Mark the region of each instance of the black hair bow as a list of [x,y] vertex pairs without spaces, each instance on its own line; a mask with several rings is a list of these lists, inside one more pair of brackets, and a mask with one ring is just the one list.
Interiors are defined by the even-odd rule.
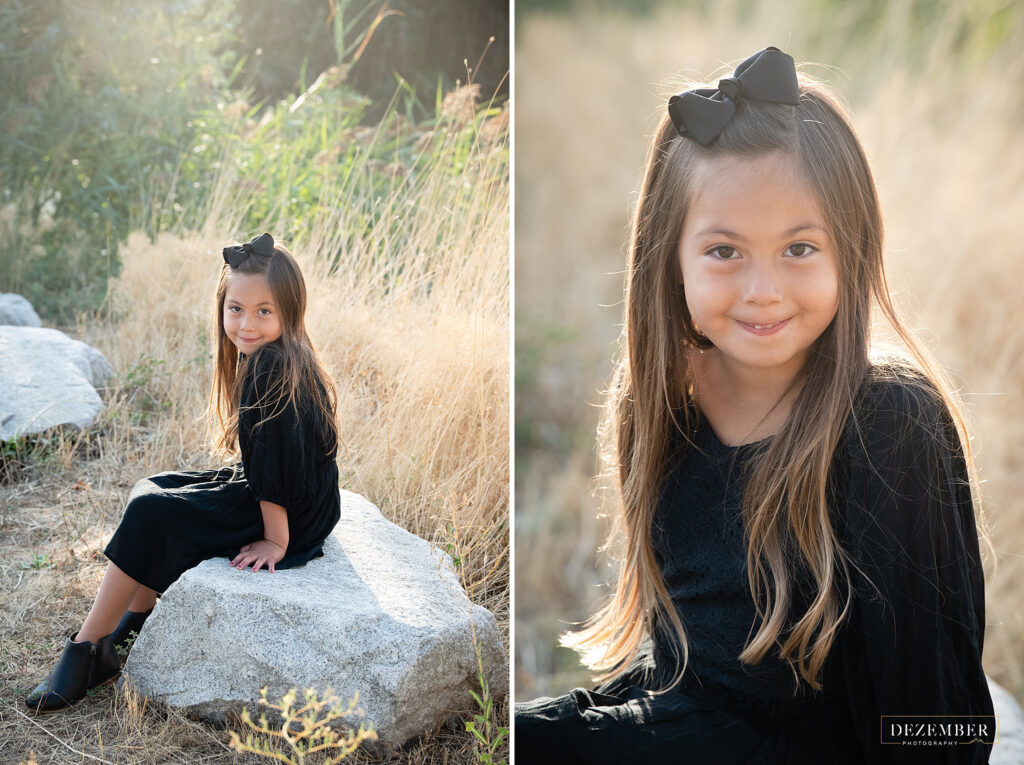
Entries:
[[686,91],[671,97],[668,104],[668,112],[679,134],[692,139],[704,147],[717,136],[734,115],[737,103],[744,99],[799,105],[799,87],[793,58],[774,47],[768,47],[743,61],[730,77],[720,80],[717,89],[705,88]]
[[241,245],[226,247],[222,250],[224,261],[233,268],[237,267],[254,253],[266,257],[272,256],[274,252],[274,238],[268,233],[264,233]]

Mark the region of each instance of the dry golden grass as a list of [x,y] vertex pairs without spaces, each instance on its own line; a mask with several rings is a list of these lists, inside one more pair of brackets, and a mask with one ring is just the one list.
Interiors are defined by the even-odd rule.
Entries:
[[834,84],[849,99],[878,182],[887,228],[887,256],[897,301],[909,310],[910,322],[960,383],[968,408],[998,571],[986,560],[988,606],[985,659],[987,672],[1019,697],[1024,696],[1024,612],[1016,585],[1024,575],[1024,498],[1018,490],[1024,450],[1022,257],[1019,228],[1024,216],[1024,157],[1019,126],[1024,102],[1008,83],[1019,82],[1024,68],[1020,20],[994,52],[952,45],[958,34],[987,20],[980,8],[917,30],[905,3],[881,4],[874,33],[857,37],[854,5],[808,2],[751,6],[741,24],[731,3],[715,4],[707,17],[665,5],[648,17],[627,17],[593,8],[569,17],[534,15],[521,21],[517,38],[516,197],[517,434],[529,433],[528,442],[517,441],[516,504],[516,699],[561,693],[590,679],[570,651],[556,647],[556,635],[590,614],[605,595],[610,572],[594,555],[605,534],[589,479],[595,471],[593,435],[621,316],[622,275],[628,221],[647,143],[672,87],[661,84],[677,74],[700,77],[772,43],[802,60],[828,63],[809,70]]
[[[508,167],[503,132],[472,151],[459,177],[424,172],[420,182],[396,185],[385,221],[344,250],[339,232],[352,225],[342,204],[314,224],[307,238],[287,243],[302,266],[311,298],[306,322],[337,388],[344,445],[338,457],[343,487],[371,498],[389,519],[440,546],[458,544],[463,578],[473,601],[495,612],[507,646],[509,621],[508,426]],[[48,448],[7,463],[8,482],[0,490],[0,761],[27,760],[31,751],[44,763],[111,762],[235,763],[267,761],[231,752],[228,733],[147,703],[129,690],[102,689],[70,711],[28,720],[21,699],[56,661],[65,635],[82,623],[105,567],[98,555],[118,522],[129,490],[138,478],[163,470],[208,466],[204,412],[211,374],[209,322],[222,245],[252,233],[233,231],[230,212],[244,204],[228,179],[222,179],[223,192],[202,231],[162,235],[155,243],[136,233],[123,247],[123,272],[112,287],[109,313],[81,318],[68,332],[102,350],[115,368],[98,424],[84,434],[55,436]],[[352,762],[474,763],[472,739],[463,729],[442,728],[400,752],[378,759],[360,751]],[[55,567],[25,568],[35,555],[46,555]],[[497,721],[507,719],[507,699],[498,699]],[[386,237],[395,225],[405,236],[400,244]]]

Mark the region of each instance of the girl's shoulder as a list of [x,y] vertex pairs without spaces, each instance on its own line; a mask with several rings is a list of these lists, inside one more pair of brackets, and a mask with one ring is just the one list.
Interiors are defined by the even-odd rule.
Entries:
[[261,346],[246,357],[251,368],[265,368],[272,365],[281,363],[284,358],[284,352],[276,340]]
[[285,370],[285,353],[276,343],[269,343],[248,354],[242,356],[240,374],[242,375],[241,402],[249,404],[257,400],[261,400],[273,391],[279,391]]
[[943,399],[937,387],[924,373],[908,364],[895,361],[888,361],[873,364],[869,367],[858,391],[855,409],[882,409],[919,411],[943,404]]
[[904,446],[924,441],[941,443],[954,449],[960,445],[950,406],[936,384],[921,371],[902,362],[884,362],[870,367],[858,391],[847,431],[853,442],[862,445],[881,445],[902,442]]
[[285,399],[302,409],[309,406],[311,401],[324,399],[328,388],[324,375],[309,348],[283,348],[276,342],[266,344],[253,352],[246,360],[242,390],[242,400],[258,399],[262,401],[266,396],[272,401]]
[[285,363],[285,353],[275,341],[264,345],[247,355],[242,354],[245,361],[245,375],[248,380],[253,380],[258,377],[262,377],[280,374],[283,370]]

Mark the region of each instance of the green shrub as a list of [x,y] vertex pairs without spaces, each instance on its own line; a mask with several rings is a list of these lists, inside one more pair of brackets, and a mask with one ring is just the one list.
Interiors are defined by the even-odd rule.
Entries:
[[[348,84],[348,73],[371,35],[390,20],[386,13],[366,13],[366,4],[336,1],[331,19],[337,63],[294,96],[275,103],[251,103],[252,91],[238,86],[252,57],[272,55],[270,51],[234,54],[236,2],[230,0],[153,5],[142,0],[115,0],[87,8],[70,0],[14,0],[0,7],[0,232],[7,246],[0,248],[0,290],[23,293],[46,321],[70,323],[78,314],[102,307],[109,279],[119,272],[118,247],[130,231],[141,229],[154,239],[160,231],[197,230],[227,207],[238,224],[225,238],[271,229],[278,239],[293,239],[324,223],[338,206],[346,206],[345,235],[357,240],[386,223],[379,235],[402,237],[401,226],[386,227],[393,214],[386,201],[403,188],[415,188],[425,169],[445,161],[455,176],[463,172],[476,142],[479,107],[454,112],[444,100],[440,79],[433,97],[434,119],[415,125],[409,116],[420,113],[421,96],[399,77],[376,125],[362,125],[371,102]],[[467,199],[454,198],[455,210],[470,208]]]

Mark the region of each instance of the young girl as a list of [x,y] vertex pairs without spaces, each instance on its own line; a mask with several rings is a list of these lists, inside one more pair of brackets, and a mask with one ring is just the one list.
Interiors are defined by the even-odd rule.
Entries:
[[[614,596],[581,631],[564,637],[605,680],[601,687],[516,705],[516,760],[525,763],[790,763],[987,762],[990,746],[980,742],[907,745],[881,743],[905,732],[882,715],[952,716],[925,721],[975,723],[980,741],[993,741],[992,705],[982,667],[984,596],[967,437],[948,390],[893,313],[883,270],[882,223],[871,172],[848,117],[825,86],[797,74],[791,57],[771,47],[749,58],[716,88],[692,90],[673,97],[653,139],[632,231],[623,344],[603,427],[604,451],[618,492],[617,535],[625,540]],[[918,362],[869,362],[870,312],[875,303]]]
[[188,569],[209,558],[226,555],[239,570],[279,569],[301,565],[322,554],[322,544],[340,517],[336,456],[336,392],[312,345],[305,328],[306,288],[300,269],[288,250],[275,244],[270,234],[262,234],[248,243],[226,248],[216,293],[217,352],[208,416],[217,450],[241,457],[235,466],[203,471],[167,472],[142,480],[134,487],[121,522],[105,551],[109,562],[95,602],[81,629],[69,638],[53,671],[25,700],[36,711],[54,711],[80,700],[90,688],[116,680],[121,666],[118,649],[126,649],[155,605],[156,597]]

